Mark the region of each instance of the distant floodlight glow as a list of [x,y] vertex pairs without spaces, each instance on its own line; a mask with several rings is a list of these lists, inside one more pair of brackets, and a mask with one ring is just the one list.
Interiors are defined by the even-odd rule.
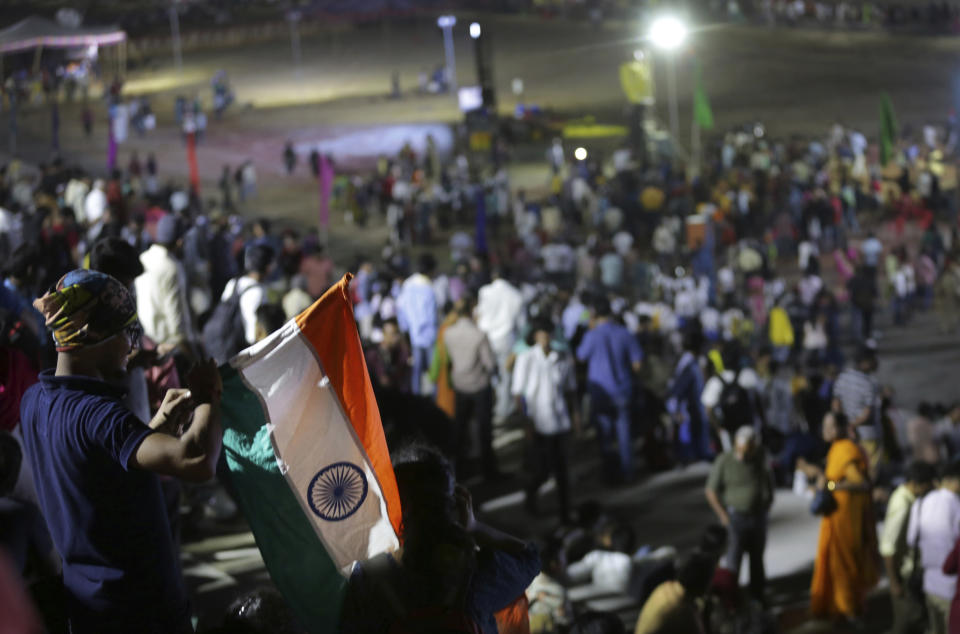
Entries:
[[657,48],[664,50],[674,50],[680,47],[686,39],[688,34],[687,26],[679,19],[673,16],[662,16],[653,21],[649,33],[649,38]]
[[587,157],[587,150],[583,147],[578,147],[574,152],[574,157],[579,161],[584,161]]
[[456,17],[452,15],[441,15],[437,20],[437,24],[439,28],[452,28],[456,23]]
[[481,25],[476,22],[472,22],[469,27],[469,34],[471,38],[476,39],[480,38],[481,32]]

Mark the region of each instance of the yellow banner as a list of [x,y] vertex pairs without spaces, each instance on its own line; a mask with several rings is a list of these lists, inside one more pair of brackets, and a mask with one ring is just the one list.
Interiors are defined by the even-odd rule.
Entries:
[[619,72],[621,87],[629,102],[635,104],[652,105],[654,101],[654,82],[652,70],[648,60],[632,61],[621,64]]

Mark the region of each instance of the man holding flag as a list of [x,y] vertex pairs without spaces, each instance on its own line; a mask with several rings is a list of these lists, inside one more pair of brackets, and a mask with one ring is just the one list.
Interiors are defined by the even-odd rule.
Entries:
[[[341,628],[341,616],[350,569],[354,562],[371,560],[364,570],[376,575],[378,554],[407,566],[417,564],[417,544],[429,549],[438,543],[422,508],[451,505],[445,535],[463,547],[462,586],[472,594],[457,599],[469,621],[492,633],[493,613],[511,604],[540,570],[536,549],[475,522],[467,492],[453,488],[450,466],[435,471],[441,480],[424,477],[422,457],[408,464],[403,488],[398,488],[348,296],[349,274],[300,315],[217,370],[211,361],[203,361],[188,375],[188,389],[169,390],[155,418],[146,426],[123,405],[119,384],[141,332],[133,296],[118,280],[97,271],[76,270],[63,277],[52,292],[35,302],[54,335],[59,355],[56,371],[45,372],[23,397],[21,413],[25,449],[30,459],[41,505],[63,562],[71,632],[174,634],[192,632],[189,605],[156,473],[199,482],[212,478],[223,448],[224,467],[273,579],[303,626],[310,632],[334,632]],[[388,556],[400,548],[401,494],[406,555]],[[417,487],[442,480],[444,487]],[[396,610],[392,621],[406,616]]]
[[202,362],[188,375],[188,389],[169,389],[157,414],[147,426],[123,404],[123,382],[128,356],[137,346],[141,332],[133,296],[121,282],[101,272],[77,269],[62,277],[53,291],[35,302],[56,342],[58,357],[56,369],[41,373],[39,382],[28,389],[21,402],[21,424],[25,451],[29,456],[38,497],[54,542],[63,559],[63,578],[70,632],[108,634],[133,631],[157,634],[192,632],[187,596],[157,475],[167,475],[199,483],[212,478],[220,452],[220,378],[212,362]]

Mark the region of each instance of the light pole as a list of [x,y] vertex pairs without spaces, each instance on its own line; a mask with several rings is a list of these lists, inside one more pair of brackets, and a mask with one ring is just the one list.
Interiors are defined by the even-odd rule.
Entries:
[[469,35],[473,41],[477,80],[481,90],[482,104],[483,110],[491,127],[491,155],[494,167],[499,167],[498,137],[498,121],[496,101],[496,94],[493,80],[492,57],[490,47],[490,35],[483,32],[481,25],[474,21],[469,27]]
[[452,30],[456,23],[456,17],[452,15],[442,15],[437,20],[437,26],[443,30],[447,81],[451,91],[455,96],[457,89],[455,56]]
[[171,29],[173,51],[176,71],[179,73],[182,72],[182,54],[178,13],[175,2],[169,7],[168,11]]
[[297,73],[300,74],[301,64],[301,49],[299,29],[298,27],[301,17],[300,11],[292,10],[287,13],[287,19],[290,25],[291,47],[293,62]]
[[484,107],[492,110],[495,115],[496,107],[496,95],[493,78],[492,55],[490,37],[489,33],[483,33],[479,23],[473,22],[469,28],[469,33],[474,45],[477,81],[481,88]]
[[683,45],[687,38],[688,32],[687,26],[677,17],[670,15],[664,15],[655,19],[651,24],[648,36],[654,47],[667,54],[667,84],[669,107],[669,118],[671,135],[674,145],[679,141],[679,108],[677,99],[675,52]]

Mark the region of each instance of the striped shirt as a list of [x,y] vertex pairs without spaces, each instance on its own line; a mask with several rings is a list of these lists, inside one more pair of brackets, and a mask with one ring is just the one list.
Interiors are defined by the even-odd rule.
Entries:
[[871,412],[867,420],[856,428],[858,436],[861,440],[878,440],[880,436],[879,427],[879,388],[875,380],[870,376],[856,369],[848,368],[839,374],[833,389],[833,397],[839,400],[843,413],[851,422],[859,418],[865,409],[870,408]]

